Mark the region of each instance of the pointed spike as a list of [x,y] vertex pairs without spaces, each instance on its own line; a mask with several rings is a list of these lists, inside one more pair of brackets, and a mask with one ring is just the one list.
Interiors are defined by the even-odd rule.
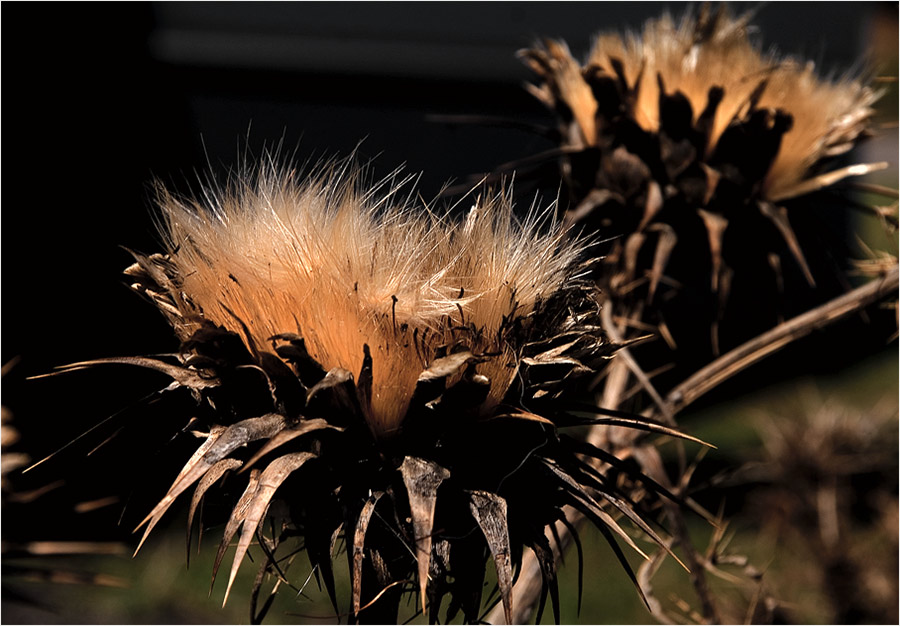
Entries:
[[504,612],[507,624],[513,624],[512,575],[510,557],[511,552],[507,516],[507,503],[501,496],[485,491],[474,491],[470,494],[470,510],[486,539],[495,564]]
[[699,163],[706,177],[706,190],[704,195],[702,204],[705,206],[709,204],[723,175],[716,169],[711,167],[704,163]]
[[555,462],[544,459],[544,463],[560,480],[572,496],[574,506],[588,513],[599,520],[623,539],[628,545],[645,559],[649,561],[649,556],[644,553],[610,515],[604,511],[596,501],[567,473]]
[[648,300],[652,300],[678,239],[674,229],[668,224],[659,223],[655,225],[652,230],[659,232],[653,260],[650,272],[650,282],[648,290]]
[[565,405],[568,412],[592,413],[601,416],[593,418],[581,418],[571,415],[575,422],[569,425],[587,425],[602,424],[616,426],[623,426],[667,435],[695,442],[713,449],[718,449],[714,445],[665,425],[655,420],[640,414],[636,414],[623,411],[602,408],[585,403],[569,402]]
[[664,205],[664,198],[659,184],[651,180],[648,184],[643,216],[637,230],[641,231],[649,224]]
[[623,62],[618,58],[610,56],[609,61],[617,78],[621,93],[626,93],[629,91],[627,77],[625,71]]
[[637,265],[637,257],[646,239],[646,235],[642,232],[635,232],[627,237],[624,248],[625,271],[628,281],[635,277]]
[[672,551],[669,546],[628,504],[610,493],[602,490],[597,490],[598,494],[612,504],[613,506],[627,517],[655,542],[669,554],[686,572],[690,573],[690,569]]
[[432,535],[437,492],[441,483],[451,475],[448,470],[433,462],[413,457],[406,457],[400,468],[401,474],[408,493],[410,509],[413,522],[416,545],[419,585],[422,613],[426,614],[426,588],[431,555]]
[[57,367],[55,372],[29,377],[29,379],[37,379],[88,368],[99,365],[114,364],[132,365],[161,372],[171,377],[178,385],[196,390],[216,387],[221,383],[218,379],[201,377],[196,371],[181,367],[159,360],[146,357],[131,357],[111,357],[78,362]]
[[261,563],[251,593],[251,604],[250,608],[251,624],[257,625],[262,623],[273,603],[277,592],[282,582],[282,578],[279,576],[261,608],[257,611],[256,607],[258,603],[259,595],[264,577],[270,566],[273,565],[272,557],[267,555],[267,559]]
[[559,586],[557,577],[555,576],[549,580],[549,588],[551,600],[551,604],[553,611],[555,624],[560,624],[560,607]]
[[[201,460],[214,445],[227,428],[220,426],[214,426],[211,430],[203,444],[199,447],[179,473],[173,484],[165,495],[149,514],[143,519],[133,532],[148,524],[135,550],[133,556],[137,555],[152,530],[178,496],[194,481],[206,472],[209,466],[200,464]],[[190,482],[185,481],[185,477],[190,474]]]
[[376,506],[384,492],[375,492],[365,503],[358,517],[353,537],[352,552],[352,574],[351,578],[352,596],[352,609],[354,618],[357,619],[361,606],[361,591],[362,567],[364,558],[365,538],[369,523]]
[[260,474],[258,486],[249,503],[241,534],[233,561],[223,601],[223,606],[227,603],[228,597],[242,560],[248,549],[253,536],[261,522],[277,489],[290,474],[298,469],[307,461],[317,456],[308,452],[300,452],[286,455],[275,460]]
[[760,212],[772,222],[779,231],[792,254],[803,272],[808,284],[814,288],[816,284],[789,221],[787,210],[783,207],[778,207],[767,202],[760,202],[759,205]]
[[646,607],[650,610],[650,606],[634,572],[621,549],[609,529],[602,524],[597,527],[613,551],[617,559],[625,570],[640,596]]
[[235,469],[242,465],[242,461],[230,458],[226,458],[219,461],[210,468],[202,478],[198,484],[193,495],[188,515],[187,528],[187,539],[186,543],[187,553],[187,561],[190,562],[190,548],[192,532],[192,526],[194,517],[201,500],[209,488],[224,475],[227,471]]
[[647,421],[646,418],[638,419],[634,418],[608,417],[599,417],[582,421],[585,424],[600,424],[626,427],[663,434],[697,443],[713,449],[718,449],[715,445],[711,444],[700,439],[686,434],[670,427],[651,421]]
[[535,623],[540,623],[548,591],[550,592],[556,623],[559,623],[558,589],[555,585],[556,579],[556,567],[553,552],[546,537],[538,534],[529,545],[538,561],[542,575],[542,588]]
[[575,526],[567,518],[564,513],[560,517],[561,523],[566,527],[575,545],[576,549],[578,564],[578,576],[577,580],[578,590],[577,615],[580,615],[582,605],[583,587],[583,570],[584,560],[583,547],[579,535]]
[[195,452],[176,477],[175,482],[181,480],[200,460],[215,443],[226,431],[227,427],[219,425],[213,425],[204,442]]
[[568,230],[589,216],[594,210],[603,205],[615,197],[613,193],[605,189],[592,189],[582,201],[573,208],[566,211],[564,218],[563,230]]
[[211,594],[214,583],[216,579],[219,568],[231,540],[245,520],[249,506],[258,488],[261,471],[257,469],[253,469],[250,474],[248,484],[243,493],[234,507],[231,515],[228,521],[220,544],[215,557],[214,562],[209,593]]
[[335,610],[335,615],[339,615],[340,611],[339,612],[336,590],[334,575],[331,557],[333,556],[329,550],[325,558],[319,560],[318,563],[324,585],[333,609]]
[[[708,90],[706,106],[698,118],[695,127],[701,134],[703,138],[703,142],[701,156],[708,150],[713,128],[717,110],[724,96],[724,89],[720,86],[713,86]],[[704,204],[708,203],[709,198],[707,198]]]
[[738,114],[742,119],[756,111],[761,98],[768,85],[769,77],[767,76],[761,80],[750,94],[747,99],[738,110]]
[[148,522],[154,525],[179,495],[195,482],[215,463],[239,447],[256,439],[272,437],[284,427],[285,423],[283,416],[276,414],[268,414],[263,416],[240,421],[230,426],[219,434],[211,443],[207,440],[201,448],[203,454],[196,453],[182,470],[165,496],[139,525],[135,528],[135,532]]
[[704,210],[703,208],[696,211],[701,218],[707,231],[712,262],[711,284],[711,288],[714,293],[718,292],[720,275],[722,271],[722,242],[724,233],[728,225],[728,220],[720,214]]
[[597,422],[612,425],[629,427],[637,429],[666,435],[693,442],[717,450],[717,446],[696,437],[687,434],[681,431],[660,424],[634,420],[626,420],[611,418],[607,419],[598,417]]
[[[578,454],[592,457],[612,466],[632,479],[641,482],[650,490],[658,495],[662,495],[681,506],[687,506],[685,500],[679,497],[644,473],[631,467],[613,454],[584,441],[579,441],[567,435],[561,435],[561,440],[565,441],[566,445],[572,447]],[[597,471],[590,463],[584,465],[585,470],[597,476]]]
[[[827,172],[802,181],[787,189],[772,195],[769,199],[773,202],[780,202],[813,192],[832,185],[846,178],[860,176],[887,168],[890,164],[886,162],[878,162],[865,164],[856,164]],[[895,190],[887,189],[887,193],[896,194]]]
[[647,64],[646,57],[643,57],[637,74],[634,83],[628,89],[628,93],[627,100],[630,112],[633,114],[634,108],[637,101],[638,93],[639,95]]
[[508,413],[497,414],[484,419],[486,421],[497,419],[510,419],[527,421],[540,423],[555,427],[555,423],[552,421],[539,415],[522,410]]

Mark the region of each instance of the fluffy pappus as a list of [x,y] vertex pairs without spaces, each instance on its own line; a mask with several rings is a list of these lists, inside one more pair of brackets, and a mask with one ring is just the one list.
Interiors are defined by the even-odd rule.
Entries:
[[533,209],[520,223],[513,215],[508,194],[479,197],[462,221],[414,208],[402,194],[405,184],[395,178],[382,181],[372,190],[363,190],[358,174],[341,167],[321,168],[318,174],[299,181],[296,174],[269,164],[248,178],[236,179],[226,187],[207,191],[203,201],[179,199],[163,189],[159,195],[164,235],[174,275],[180,277],[175,326],[183,340],[206,321],[242,335],[251,349],[266,346],[274,335],[300,333],[311,356],[326,370],[338,367],[357,372],[367,345],[373,359],[371,399],[367,417],[375,434],[388,437],[399,428],[420,374],[435,359],[462,342],[476,355],[487,355],[479,369],[491,382],[489,408],[501,400],[513,377],[524,338],[514,320],[529,317],[540,303],[570,284],[579,270],[578,259],[582,245],[565,241],[560,224]]

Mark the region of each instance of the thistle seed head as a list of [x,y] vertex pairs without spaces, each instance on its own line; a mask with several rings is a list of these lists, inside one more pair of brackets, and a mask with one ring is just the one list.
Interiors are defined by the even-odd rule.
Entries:
[[480,360],[479,372],[491,382],[486,410],[501,400],[512,381],[522,347],[529,338],[521,326],[548,299],[569,289],[579,270],[580,245],[565,241],[559,223],[533,210],[521,223],[513,217],[509,195],[480,196],[462,221],[414,208],[401,194],[404,185],[393,180],[383,181],[375,191],[363,191],[356,175],[332,168],[301,182],[294,175],[266,166],[255,177],[206,194],[203,202],[160,194],[169,273],[177,287],[172,322],[183,340],[204,324],[212,324],[240,334],[251,351],[266,347],[273,336],[289,333],[301,334],[310,356],[327,371],[337,367],[358,372],[367,345],[372,359],[372,395],[365,410],[373,432],[389,438],[399,428],[421,373],[435,360],[463,347]]

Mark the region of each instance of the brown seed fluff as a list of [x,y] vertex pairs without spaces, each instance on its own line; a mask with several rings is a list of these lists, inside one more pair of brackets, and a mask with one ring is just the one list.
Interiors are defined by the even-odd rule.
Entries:
[[440,216],[399,197],[401,184],[384,180],[376,191],[364,191],[357,175],[333,168],[300,182],[295,175],[268,166],[253,177],[205,194],[206,201],[180,199],[162,190],[163,233],[180,282],[185,310],[177,331],[185,339],[204,319],[240,334],[249,345],[265,346],[274,334],[300,332],[312,357],[328,370],[337,366],[357,373],[362,361],[364,344],[370,347],[374,363],[370,427],[377,436],[389,436],[400,426],[418,377],[443,347],[463,340],[472,352],[491,355],[478,369],[492,381],[487,408],[501,400],[516,373],[518,345],[511,345],[503,331],[511,318],[529,315],[538,303],[569,283],[576,271],[579,244],[566,241],[560,226],[533,209],[522,222],[515,219],[508,196],[479,197],[463,220]]

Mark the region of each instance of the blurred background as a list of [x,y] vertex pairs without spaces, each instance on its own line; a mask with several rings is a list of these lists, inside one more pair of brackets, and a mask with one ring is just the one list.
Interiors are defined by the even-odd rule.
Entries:
[[[248,621],[247,598],[235,594],[221,610],[221,582],[207,599],[214,539],[185,568],[183,508],[174,507],[134,561],[132,529],[165,490],[185,456],[172,436],[183,424],[135,402],[167,383],[153,374],[121,367],[27,382],[57,365],[99,357],[170,352],[178,346],[162,316],[128,289],[120,273],[131,261],[123,246],[148,253],[158,250],[152,204],[154,180],[188,193],[211,168],[220,177],[241,161],[276,147],[300,163],[357,152],[378,177],[400,167],[419,174],[421,196],[434,199],[444,186],[553,146],[546,140],[512,128],[433,121],[439,115],[483,115],[545,124],[550,116],[521,86],[530,77],[514,54],[540,37],[564,38],[580,59],[598,30],[638,29],[645,19],[688,7],[663,3],[238,3],[6,4],[4,80],[6,210],[2,214],[2,363],[11,365],[2,382],[2,400],[19,438],[9,450],[39,460],[112,414],[122,413],[29,474],[8,476],[16,491],[35,495],[31,501],[3,501],[3,543],[30,540],[117,541],[116,554],[42,559],[33,567],[103,573],[110,585],[68,585],[21,574],[34,559],[4,558],[3,623],[228,623]],[[738,616],[771,596],[780,602],[778,620],[812,622],[832,620],[827,574],[803,534],[811,511],[779,481],[804,470],[775,462],[810,455],[810,466],[829,458],[846,471],[839,488],[853,492],[851,511],[840,522],[854,563],[869,563],[870,608],[881,601],[888,623],[897,620],[897,344],[861,317],[815,336],[723,386],[680,418],[690,432],[719,446],[699,464],[697,485],[711,487],[696,497],[733,519],[730,549],[757,569],[732,564],[741,580],[721,583]],[[757,41],[814,61],[825,75],[873,69],[876,75],[897,76],[897,3],[780,3],[732,3],[734,13],[756,8]],[[589,535],[586,541],[586,595],[579,617],[575,604],[575,562],[563,568],[564,622],[642,623],[653,620],[601,541]],[[891,162],[891,169],[873,181],[897,188],[897,89],[887,81],[876,122],[880,129],[858,160]],[[285,591],[270,614],[269,623],[333,620],[328,602],[313,582],[301,597]],[[661,599],[691,598],[687,576],[663,568],[655,582]],[[896,241],[880,237],[878,224],[867,224],[871,246],[897,254]],[[838,434],[782,433],[802,425],[838,423]],[[821,441],[806,452],[785,451],[783,441]],[[712,529],[697,521],[697,544],[706,546]],[[234,590],[249,590],[252,567],[245,567]]]

